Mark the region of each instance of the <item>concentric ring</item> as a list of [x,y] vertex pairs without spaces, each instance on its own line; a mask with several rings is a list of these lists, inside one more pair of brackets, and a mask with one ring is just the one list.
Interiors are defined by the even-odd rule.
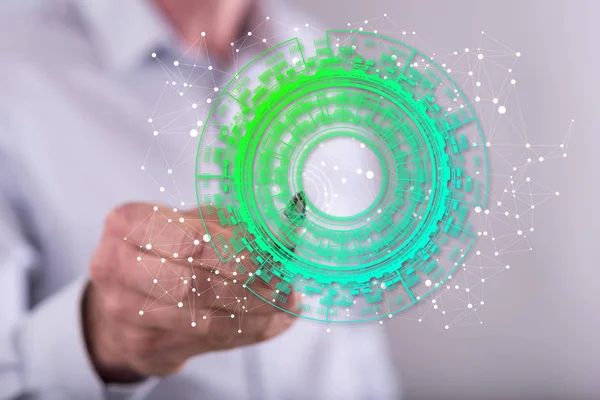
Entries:
[[[439,286],[464,258],[475,238],[467,218],[470,205],[484,205],[487,197],[487,157],[481,131],[474,112],[458,87],[442,69],[420,52],[392,39],[371,33],[351,31],[328,31],[326,38],[313,41],[314,48],[309,49],[297,38],[280,44],[258,57],[233,79],[217,100],[204,126],[198,154],[198,202],[209,206],[202,213],[203,218],[218,218],[222,225],[233,227],[233,239],[211,232],[215,249],[225,261],[243,250],[250,252],[254,268],[246,284],[250,289],[257,279],[273,285],[272,298],[264,299],[274,306],[286,302],[292,290],[303,293],[301,316],[313,319],[337,322],[360,321],[387,316],[411,306]],[[336,138],[347,138],[374,155],[381,171],[377,179],[381,184],[369,205],[359,212],[337,215],[322,209],[307,195],[305,217],[290,219],[284,211],[294,194],[307,192],[303,182],[307,172],[306,159],[316,147]],[[376,174],[370,170],[364,174],[371,180]],[[240,265],[239,271],[246,274],[248,266]],[[324,191],[320,199],[329,194],[326,185]],[[337,198],[338,203],[352,200]]]

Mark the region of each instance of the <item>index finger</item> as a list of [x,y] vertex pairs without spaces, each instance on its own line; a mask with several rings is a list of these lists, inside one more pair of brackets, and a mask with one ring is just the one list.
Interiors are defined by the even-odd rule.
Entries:
[[[147,203],[128,203],[115,208],[106,218],[105,230],[110,234],[125,238],[128,242],[141,249],[151,250],[159,256],[171,257],[175,254],[180,257],[199,257],[204,247],[210,240],[205,223],[200,216],[197,209],[181,211],[162,206],[158,206]],[[227,229],[223,227],[219,228],[215,226],[213,230],[224,233]]]

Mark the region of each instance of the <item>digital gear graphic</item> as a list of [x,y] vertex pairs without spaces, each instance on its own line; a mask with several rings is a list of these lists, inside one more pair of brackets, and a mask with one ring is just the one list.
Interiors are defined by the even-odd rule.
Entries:
[[[197,195],[203,221],[219,221],[229,233],[207,231],[206,237],[224,262],[238,262],[237,271],[247,278],[246,287],[251,290],[257,282],[270,284],[274,292],[265,301],[283,309],[292,291],[301,293],[298,316],[324,322],[353,322],[385,318],[408,308],[435,291],[462,262],[478,236],[468,218],[474,206],[486,207],[488,192],[488,163],[484,136],[472,106],[445,70],[418,50],[390,38],[373,33],[351,30],[331,30],[321,39],[306,43],[297,37],[272,47],[245,67],[220,92],[203,127],[197,158]],[[355,143],[377,162],[371,169],[357,170],[363,180],[375,182],[372,201],[356,213],[330,213],[327,186],[307,171],[307,160],[322,146],[336,152],[332,142],[341,138]],[[351,200],[337,197],[337,203]]]

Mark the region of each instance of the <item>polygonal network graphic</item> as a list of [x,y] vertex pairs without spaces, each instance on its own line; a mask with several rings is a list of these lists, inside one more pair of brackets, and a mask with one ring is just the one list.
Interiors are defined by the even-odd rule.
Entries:
[[[174,313],[189,310],[192,326],[217,316],[196,314],[193,298],[208,296],[233,315],[252,313],[247,300],[267,284],[271,292],[259,291],[265,307],[290,308],[293,301],[302,317],[325,322],[367,321],[401,317],[412,320],[440,319],[445,328],[481,323],[480,310],[487,300],[483,287],[487,280],[518,262],[518,252],[532,250],[527,237],[534,231],[534,213],[543,213],[542,203],[560,194],[542,174],[545,162],[566,157],[573,124],[548,135],[548,143],[530,141],[520,109],[515,71],[521,54],[483,32],[475,45],[437,53],[414,32],[400,29],[391,17],[385,16],[348,24],[347,30],[323,31],[306,23],[287,26],[269,17],[247,35],[231,43],[234,69],[228,72],[214,67],[208,54],[204,35],[193,49],[199,56],[172,60],[156,59],[166,74],[163,93],[149,119],[151,144],[142,168],[165,197],[152,218],[160,218],[160,207],[185,210],[197,204],[207,230],[189,232],[189,246],[204,246],[212,256],[191,262],[190,274],[181,275],[168,268],[168,257],[160,268],[147,268],[152,287],[173,300]],[[181,149],[177,159],[164,159],[166,146]],[[194,270],[209,271],[210,278],[198,283]],[[147,314],[154,310],[149,302],[140,309]],[[184,188],[197,184],[195,196]],[[147,250],[140,248],[141,264]]]

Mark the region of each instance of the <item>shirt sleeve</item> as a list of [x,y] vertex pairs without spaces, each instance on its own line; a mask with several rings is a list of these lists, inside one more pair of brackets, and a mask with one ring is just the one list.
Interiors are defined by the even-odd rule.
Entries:
[[82,279],[71,283],[33,308],[29,308],[31,277],[42,268],[40,253],[28,238],[26,226],[22,216],[23,210],[18,201],[18,188],[8,179],[16,176],[0,148],[0,400],[23,399],[67,399],[106,400],[140,399],[157,383],[155,378],[133,385],[105,385],[96,373],[87,351],[82,328],[81,306],[86,280]]

